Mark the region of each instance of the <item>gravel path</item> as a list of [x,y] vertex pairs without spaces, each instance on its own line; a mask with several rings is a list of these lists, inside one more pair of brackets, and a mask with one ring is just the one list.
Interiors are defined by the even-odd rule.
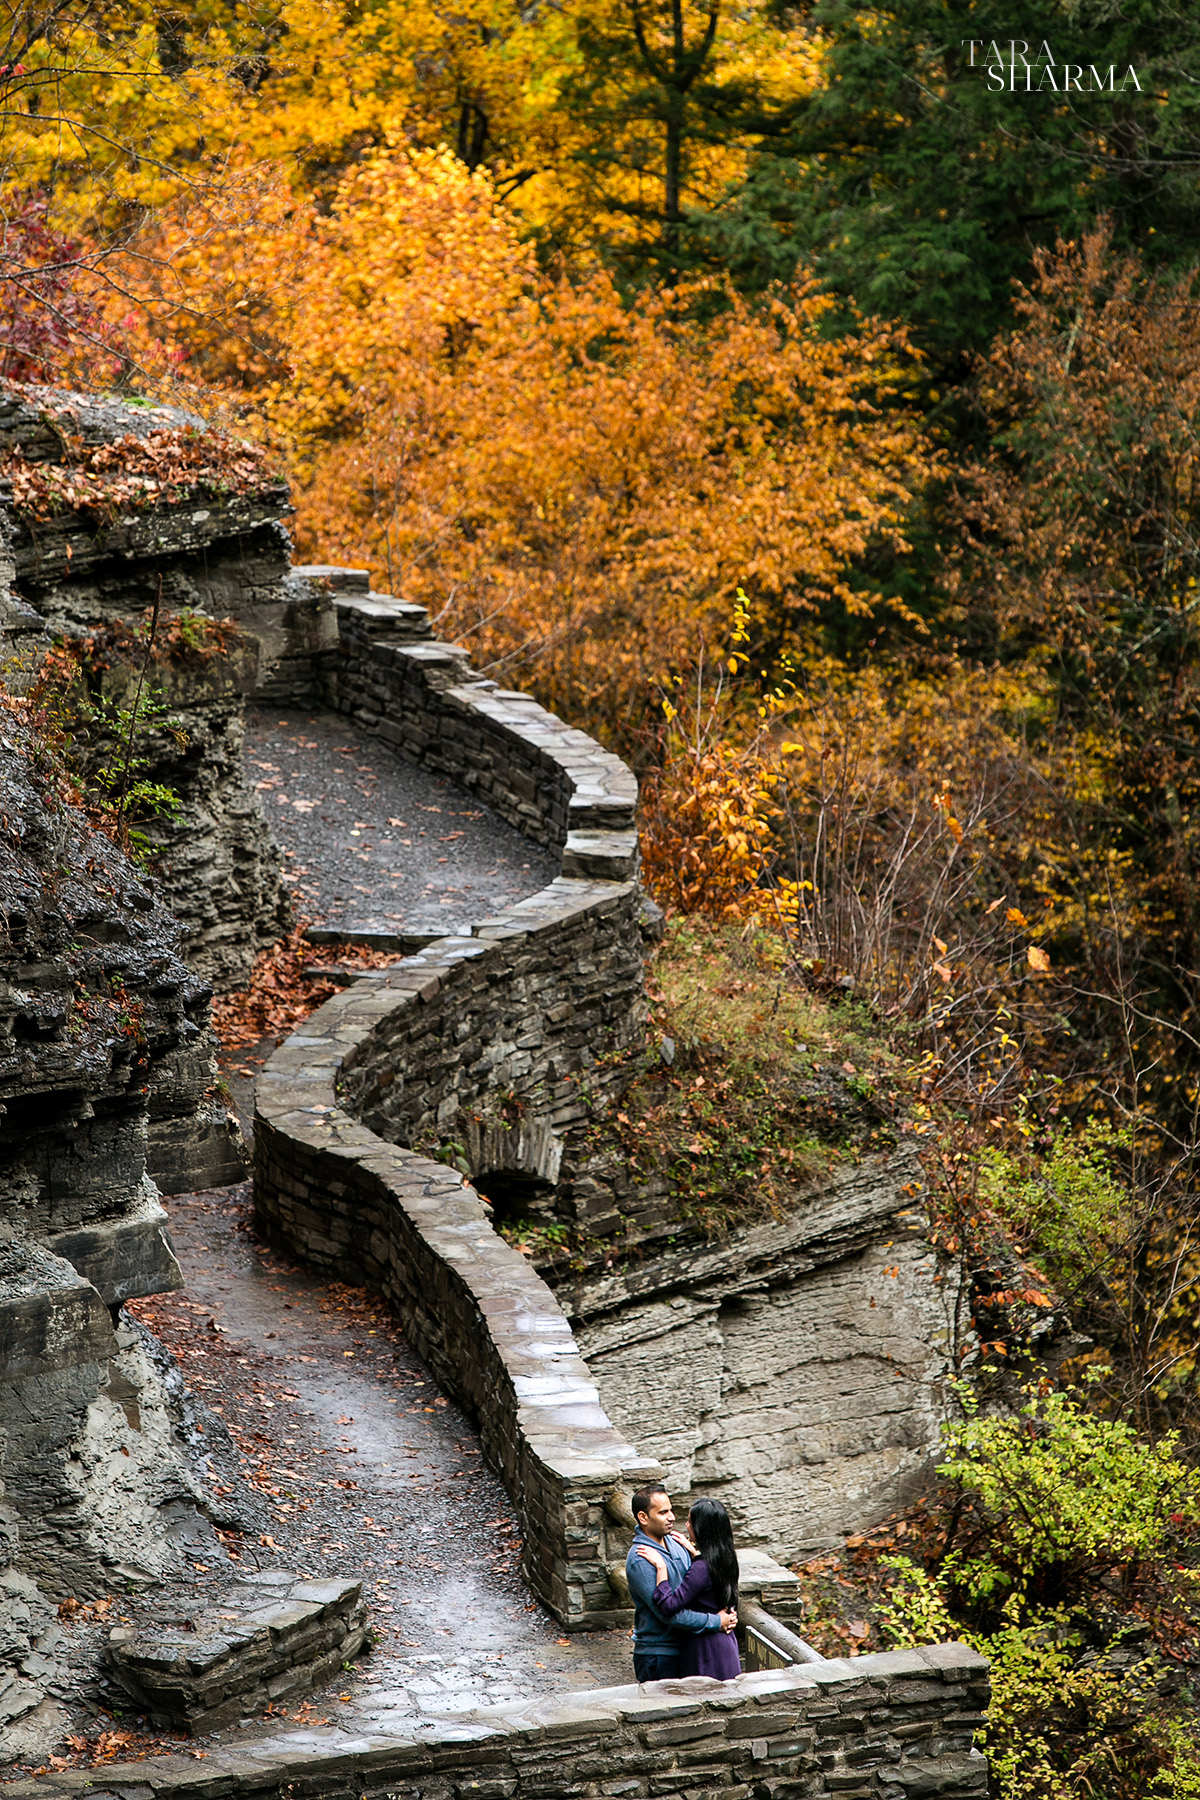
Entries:
[[[177,1594],[176,1618],[240,1569],[279,1566],[305,1575],[362,1577],[382,1640],[357,1669],[306,1710],[358,1729],[412,1729],[444,1712],[632,1680],[630,1640],[624,1632],[566,1635],[530,1595],[517,1573],[519,1545],[512,1505],[483,1459],[477,1432],[417,1360],[385,1303],[366,1292],[324,1282],[252,1239],[248,1186],[170,1198],[171,1233],[188,1283],[183,1292],[136,1303],[134,1310],[176,1355],[188,1383],[230,1426],[246,1472],[268,1508],[268,1530],[255,1537],[232,1534],[194,1570],[196,1595]],[[163,1596],[145,1602],[162,1617]]]
[[248,778],[261,795],[272,833],[284,851],[288,878],[298,911],[315,925],[371,934],[439,935],[458,930],[545,886],[558,872],[557,858],[522,837],[448,780],[423,772],[333,714],[259,710],[246,714],[245,761]]

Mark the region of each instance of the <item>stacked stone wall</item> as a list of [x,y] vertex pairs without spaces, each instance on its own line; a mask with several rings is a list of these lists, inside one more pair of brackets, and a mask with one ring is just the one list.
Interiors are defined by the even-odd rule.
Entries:
[[[486,1456],[498,1471],[519,1512],[524,1543],[523,1574],[536,1594],[568,1628],[613,1626],[625,1618],[609,1587],[606,1497],[658,1469],[615,1431],[603,1411],[562,1313],[526,1260],[493,1231],[488,1211],[472,1188],[453,1172],[380,1139],[337,1109],[329,1081],[287,1067],[290,1060],[325,1050],[308,1036],[281,1051],[256,1122],[256,1206],[267,1233],[321,1270],[378,1287],[396,1309],[411,1342],[438,1381],[478,1423]],[[355,997],[359,1018],[381,998],[372,993]]]
[[181,1755],[107,1770],[71,1771],[9,1786],[13,1800],[88,1794],[94,1800],[145,1793],[171,1800],[288,1800],[292,1796],[322,1796],[324,1800],[600,1800],[847,1800],[982,1800],[987,1791],[986,1761],[971,1743],[988,1700],[987,1664],[964,1644],[946,1645],[742,1676],[729,1684],[700,1678],[577,1693],[529,1705],[492,1708],[441,1719],[408,1739],[295,1729],[263,1741],[210,1749],[202,1765]]
[[367,1610],[360,1581],[299,1579],[279,1569],[248,1575],[222,1595],[219,1610],[211,1608],[188,1620],[188,1629],[116,1627],[109,1635],[105,1657],[117,1680],[153,1723],[205,1735],[309,1692],[332,1678],[361,1650],[368,1636]]
[[[339,652],[326,664],[326,689],[333,704],[367,733],[378,735],[410,760],[452,779],[533,841],[563,850],[565,875],[620,876],[635,854],[636,779],[626,765],[583,732],[550,715],[526,694],[504,689],[470,669],[466,650],[432,639],[425,609],[370,591],[365,571],[299,570],[297,575],[323,579],[333,594],[338,616]],[[595,832],[619,834],[616,839],[593,837]]]
[[635,1040],[644,1019],[633,777],[620,761],[528,700],[474,677],[455,648],[431,642],[422,610],[370,593],[355,572],[307,571],[335,591],[343,649],[330,680],[338,706],[406,754],[448,773],[536,840],[561,848],[564,871],[547,889],[474,926],[473,935],[440,939],[399,966],[368,977],[328,1002],[272,1056],[259,1081],[255,1138],[257,1215],[267,1234],[344,1279],[368,1281],[386,1292],[439,1381],[478,1419],[486,1449],[520,1511],[529,1584],[568,1628],[610,1625],[625,1616],[608,1583],[608,1495],[659,1469],[612,1429],[556,1301],[525,1259],[494,1231],[487,1202],[454,1171],[407,1148],[414,1140],[465,1139],[531,1176],[552,1180],[560,1132],[604,1089],[610,1060]]

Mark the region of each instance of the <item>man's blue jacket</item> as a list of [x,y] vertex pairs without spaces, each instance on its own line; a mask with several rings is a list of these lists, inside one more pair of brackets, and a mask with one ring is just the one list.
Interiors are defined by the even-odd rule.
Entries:
[[719,1615],[684,1608],[668,1621],[655,1608],[651,1597],[658,1582],[653,1566],[637,1554],[638,1544],[644,1544],[658,1551],[667,1563],[671,1588],[676,1587],[686,1574],[691,1562],[687,1552],[669,1536],[661,1544],[638,1527],[626,1560],[626,1571],[630,1592],[635,1604],[635,1645],[638,1652],[654,1654],[677,1654],[680,1648],[679,1633],[700,1633],[720,1628]]

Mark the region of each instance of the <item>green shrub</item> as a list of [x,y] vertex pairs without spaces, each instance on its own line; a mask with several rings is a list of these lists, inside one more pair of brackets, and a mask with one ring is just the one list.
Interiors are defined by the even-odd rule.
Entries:
[[949,1485],[937,1547],[926,1568],[908,1555],[883,1558],[889,1581],[881,1613],[885,1636],[899,1646],[964,1638],[989,1658],[994,1693],[982,1742],[997,1793],[1010,1800],[1200,1800],[1200,1758],[1194,1701],[1154,1641],[1131,1667],[1107,1666],[1095,1648],[1097,1613],[1105,1612],[1119,1645],[1124,1612],[1142,1639],[1158,1614],[1197,1615],[1200,1590],[1192,1564],[1200,1517],[1200,1472],[1182,1462],[1176,1435],[1145,1443],[1125,1421],[1097,1417],[1080,1398],[1044,1387],[1031,1390],[1016,1416],[979,1417],[968,1394],[968,1417],[944,1430],[948,1454],[938,1469]]
[[[1132,1760],[1121,1734],[1129,1722],[1131,1698],[1115,1673],[1077,1666],[1082,1640],[1062,1612],[1044,1613],[1032,1621],[1018,1622],[1015,1597],[995,1631],[983,1633],[965,1629],[955,1617],[942,1587],[906,1557],[887,1558],[896,1578],[884,1611],[887,1634],[899,1647],[964,1638],[989,1659],[992,1691],[987,1724],[977,1741],[988,1758],[992,1782],[1004,1800],[1070,1800],[1114,1790],[1095,1787],[1096,1772]],[[1133,1762],[1144,1766],[1144,1756],[1135,1752]]]
[[1140,1562],[1162,1558],[1184,1530],[1200,1525],[1200,1472],[1180,1461],[1177,1432],[1146,1444],[1124,1420],[1100,1417],[1066,1392],[1029,1388],[1025,1405],[1014,1415],[968,1418],[944,1429],[948,1456],[938,1467],[968,1501],[968,1543],[948,1550],[941,1571],[970,1603],[1015,1594],[1051,1604],[1078,1591],[1083,1580],[1118,1570],[1128,1579],[1136,1575]]
[[1118,1159],[1128,1147],[1128,1135],[1103,1122],[1090,1121],[1080,1133],[1058,1130],[1048,1151],[1035,1163],[1022,1166],[1013,1155],[995,1150],[984,1153],[981,1194],[1042,1260],[1050,1278],[1073,1294],[1079,1294],[1120,1252],[1131,1236],[1130,1197]]

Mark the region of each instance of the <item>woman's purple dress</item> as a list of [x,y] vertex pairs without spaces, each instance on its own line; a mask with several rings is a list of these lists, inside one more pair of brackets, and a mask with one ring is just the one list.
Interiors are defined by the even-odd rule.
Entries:
[[[700,1675],[723,1680],[733,1679],[742,1673],[735,1634],[718,1630],[699,1633],[681,1633],[681,1676]],[[671,1618],[684,1607],[716,1614],[723,1609],[711,1586],[706,1561],[700,1557],[694,1559],[688,1572],[678,1587],[672,1590],[667,1580],[660,1582],[654,1591],[653,1604],[664,1617]]]

